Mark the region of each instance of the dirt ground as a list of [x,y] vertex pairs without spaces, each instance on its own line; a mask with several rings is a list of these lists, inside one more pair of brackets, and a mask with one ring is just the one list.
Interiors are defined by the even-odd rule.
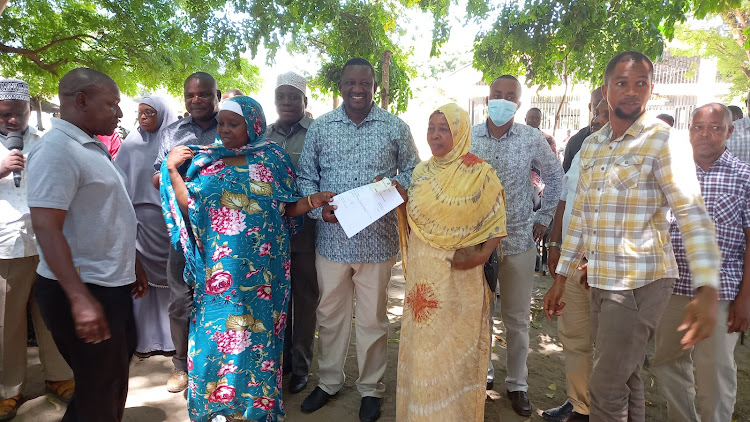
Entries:
[[[562,349],[557,337],[556,323],[549,323],[539,312],[543,295],[551,284],[551,277],[535,275],[535,283],[532,304],[533,315],[528,363],[529,373],[529,396],[534,408],[531,418],[518,417],[511,407],[508,399],[501,395],[505,369],[504,332],[498,316],[496,320],[492,359],[496,370],[495,391],[488,392],[484,421],[542,421],[541,412],[565,401],[565,379]],[[135,359],[131,367],[130,392],[124,422],[188,422],[183,394],[169,394],[164,387],[171,370],[170,358],[154,357],[144,360]],[[345,386],[329,404],[313,414],[302,414],[299,409],[302,401],[316,386],[316,364],[312,367],[309,386],[300,394],[291,394],[285,391],[284,399],[288,422],[357,422],[360,398],[354,384],[357,377],[357,365],[354,347],[350,347],[345,369],[347,377]],[[389,317],[391,322],[388,347],[388,365],[385,381],[387,388],[381,422],[395,422],[396,366],[404,291],[404,281],[399,264],[394,268],[389,290]],[[44,394],[43,378],[36,348],[30,348],[28,383],[25,388],[25,396],[30,399],[23,405],[14,421],[37,422],[59,421],[64,411],[64,404]],[[734,422],[750,422],[750,338],[745,345],[738,345],[735,352],[738,369],[738,390]],[[649,422],[666,421],[666,405],[648,368],[644,368],[643,378],[646,386],[647,418]],[[356,343],[353,333],[351,343]]]

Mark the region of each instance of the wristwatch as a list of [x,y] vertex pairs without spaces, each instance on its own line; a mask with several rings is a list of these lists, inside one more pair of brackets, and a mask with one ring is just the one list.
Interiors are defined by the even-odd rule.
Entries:
[[561,244],[557,242],[548,242],[544,244],[544,247],[548,249],[551,247],[555,247],[559,249],[561,249]]

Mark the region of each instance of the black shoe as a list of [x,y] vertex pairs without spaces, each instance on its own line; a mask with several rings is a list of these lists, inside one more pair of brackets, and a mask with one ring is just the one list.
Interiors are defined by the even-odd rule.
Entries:
[[327,404],[330,399],[336,395],[329,394],[324,391],[318,386],[305,398],[301,405],[301,409],[303,413],[310,413],[315,411]]
[[578,413],[574,411],[574,412],[570,413],[567,418],[561,421],[562,422],[589,422],[589,415],[586,415]]
[[486,390],[493,390],[494,386],[494,380],[492,381],[487,381],[486,386]]
[[298,393],[303,390],[307,385],[308,381],[308,377],[305,375],[292,375],[290,379],[289,388],[290,393]]
[[545,421],[552,422],[561,422],[565,421],[568,416],[573,412],[573,407],[572,403],[567,399],[561,406],[547,410],[542,413],[542,416]]
[[522,391],[516,391],[512,392],[508,391],[507,394],[511,402],[513,410],[519,415],[526,417],[530,416],[532,411],[532,407],[526,392]]
[[381,409],[382,399],[380,398],[370,396],[366,396],[361,398],[361,404],[359,413],[359,417],[361,422],[374,422],[380,418],[381,414]]

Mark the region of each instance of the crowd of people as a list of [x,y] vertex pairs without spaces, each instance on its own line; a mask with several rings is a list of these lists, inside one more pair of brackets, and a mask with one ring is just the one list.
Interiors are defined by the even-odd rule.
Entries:
[[[301,412],[317,412],[342,390],[352,325],[355,331],[361,422],[379,420],[385,388],[396,388],[397,421],[483,421],[486,391],[496,387],[490,351],[497,300],[507,339],[504,389],[515,413],[528,418],[532,412],[527,383],[532,290],[539,243],[543,242],[554,283],[544,298],[544,313],[556,318],[564,353],[568,401],[541,414],[546,421],[645,421],[644,385],[640,375],[649,339],[657,345],[652,368],[668,403],[669,420],[730,422],[736,396],[735,343],[750,323],[750,291],[745,270],[750,254],[750,117],[733,123],[733,112],[720,103],[701,105],[690,115],[689,144],[645,109],[653,89],[653,64],[646,55],[631,51],[616,55],[603,70],[603,84],[591,94],[592,121],[568,140],[561,165],[553,139],[539,130],[541,111],[531,108],[524,124],[514,122],[523,87],[513,75],[501,75],[489,85],[486,120],[472,126],[468,112],[451,102],[426,115],[431,158],[421,163],[408,124],[373,102],[379,83],[369,61],[354,57],[343,66],[338,86],[343,105],[315,119],[307,115],[307,79],[293,72],[278,75],[275,91],[276,122],[267,126],[262,105],[235,89],[222,93],[211,75],[197,71],[183,84],[187,116],[180,119],[165,99],[151,94],[138,100],[138,125],[114,152],[98,136],[111,136],[122,117],[119,88],[109,76],[88,68],[72,69],[59,82],[60,115],[42,138],[29,125],[29,85],[19,79],[0,79],[0,316],[0,421],[13,419],[22,400],[26,363],[26,307],[31,309],[48,390],[68,402],[64,422],[118,422],[123,419],[131,358],[170,355],[174,368],[165,388],[174,393],[187,392],[187,415],[192,422],[284,421],[283,393],[297,394],[307,388],[317,330],[317,385],[301,403]],[[334,195],[384,178],[389,178],[405,203],[350,238],[338,223]],[[396,386],[384,384],[388,340],[387,287],[400,250],[406,282]],[[544,182],[541,194],[534,188],[535,177]]]

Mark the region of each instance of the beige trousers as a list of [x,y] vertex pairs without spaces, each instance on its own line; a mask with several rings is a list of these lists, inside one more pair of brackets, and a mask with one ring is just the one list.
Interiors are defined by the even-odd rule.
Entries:
[[591,326],[594,343],[593,365],[589,385],[591,401],[590,418],[591,422],[645,422],[645,390],[641,376],[641,372],[648,341],[653,335],[673,290],[675,278],[663,278],[633,290],[616,291],[591,288]]
[[[677,330],[682,321],[684,310],[691,298],[686,296],[672,295],[655,334],[655,357],[651,368],[657,378],[668,405],[668,421],[693,422],[731,422],[737,390],[737,369],[734,357],[734,350],[740,333],[727,333],[728,310],[731,301],[719,301],[716,325],[712,335],[699,343],[691,350],[683,350],[680,341],[684,333]],[[692,372],[695,363],[695,374]],[[698,411],[696,411],[696,395]]]
[[3,310],[0,315],[0,399],[8,398],[20,394],[26,377],[27,359],[27,323],[26,310],[29,303],[39,348],[39,353],[46,380],[57,381],[73,379],[72,371],[60,354],[49,331],[43,321],[37,304],[32,295],[32,289],[39,260],[38,256],[0,260],[0,304]]
[[[362,396],[382,397],[385,390],[384,377],[387,358],[387,339],[389,323],[387,316],[387,288],[391,275],[391,270],[396,261],[396,257],[382,263],[366,263],[350,264],[331,261],[316,253],[316,265],[320,295],[320,300],[316,313],[319,327],[318,332],[318,346],[319,388],[330,394],[336,394],[345,382],[344,366],[350,339],[353,312],[355,317],[356,345],[359,377],[356,382],[357,388]],[[356,308],[354,303],[356,297]]]
[[589,415],[590,398],[589,389],[589,378],[591,374],[593,362],[593,344],[590,319],[590,292],[580,282],[582,272],[576,269],[567,279],[563,299],[566,305],[558,321],[558,334],[563,347],[565,361],[568,398],[577,413]]

